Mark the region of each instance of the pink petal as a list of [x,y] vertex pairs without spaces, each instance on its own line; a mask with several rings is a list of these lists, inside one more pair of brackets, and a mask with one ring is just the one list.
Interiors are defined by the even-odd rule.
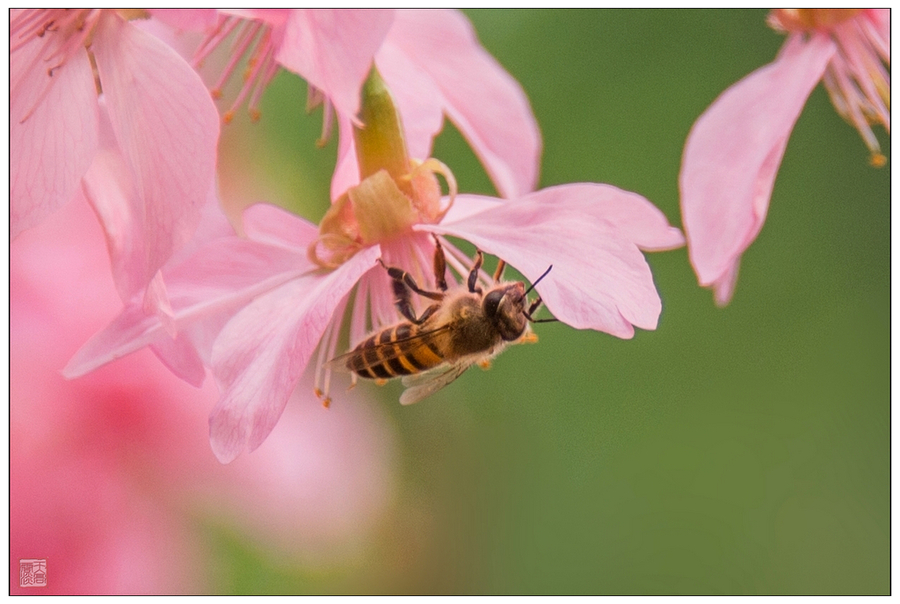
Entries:
[[198,31],[202,31],[215,25],[217,20],[217,10],[213,9],[148,9],[148,11],[154,18],[159,20],[171,27],[179,30]]
[[175,322],[174,312],[169,299],[167,290],[161,270],[156,272],[155,276],[150,281],[144,294],[142,305],[145,314],[150,315],[156,315],[163,327],[170,337],[175,338],[177,334],[177,328]]
[[261,444],[279,419],[286,403],[307,365],[336,307],[364,273],[372,269],[380,252],[377,245],[363,250],[336,270],[326,275],[307,274],[257,298],[230,321],[217,339],[212,353],[212,366],[224,394],[210,415],[210,435],[212,448],[219,460],[225,463],[232,461],[248,446],[252,450]]
[[[462,195],[457,195],[442,221],[443,224],[459,221],[486,210],[498,207],[502,207],[507,202],[498,198],[467,194]],[[443,206],[446,202],[446,199],[441,201]]]
[[[655,329],[661,308],[650,270],[638,246],[660,249],[679,245],[680,234],[669,226],[660,212],[641,196],[606,185],[574,184],[549,188],[453,222],[446,222],[439,225],[421,225],[419,229],[449,234],[467,239],[483,250],[504,259],[533,281],[552,264],[553,268],[538,287],[543,300],[556,317],[574,327],[596,329],[624,338],[631,338],[634,333],[633,325],[646,329]],[[636,229],[638,225],[644,225],[644,233]]]
[[680,177],[681,205],[691,261],[702,285],[724,289],[716,295],[722,301],[728,301],[740,256],[762,229],[774,182],[790,133],[810,93],[820,79],[834,51],[834,44],[821,35],[805,43],[799,36],[791,36],[775,62],[757,70],[724,92],[698,119],[687,139]]
[[359,184],[359,168],[356,158],[355,143],[353,139],[352,126],[349,117],[338,114],[336,118],[338,129],[338,146],[336,167],[332,177],[330,192],[332,203],[336,200],[351,187]]
[[440,129],[441,123],[435,123],[437,110],[442,110],[465,136],[484,165],[501,196],[514,197],[533,190],[537,183],[542,143],[539,130],[527,97],[519,84],[479,43],[471,25],[464,15],[454,10],[399,10],[384,45],[376,57],[376,64],[395,96],[409,137],[408,144],[414,156],[427,157],[431,147],[431,139]]
[[174,338],[159,338],[150,347],[162,363],[173,373],[178,377],[197,388],[201,387],[205,379],[205,366],[195,346],[187,336],[181,333]]
[[72,54],[64,64],[49,75],[47,70],[56,63],[44,59],[56,48],[47,46],[56,40],[37,38],[10,54],[10,205],[11,237],[15,237],[23,230],[31,227],[74,197],[80,180],[90,165],[98,145],[98,120],[97,97],[91,66],[86,52],[80,50]]
[[147,285],[148,277],[145,273],[145,259],[142,223],[142,203],[133,181],[132,173],[121,153],[115,140],[106,107],[105,99],[101,99],[100,141],[101,146],[83,180],[83,192],[93,208],[103,228],[110,257],[112,272],[120,297],[126,301]]
[[141,232],[144,249],[142,266],[135,269],[134,281],[147,283],[174,252],[186,242],[196,227],[203,207],[213,186],[219,125],[218,114],[200,77],[176,52],[159,40],[113,15],[104,15],[97,27],[92,46],[115,137],[131,176],[135,193],[142,204],[140,219],[131,226]]
[[392,39],[400,37],[396,29],[401,26],[399,17],[407,11],[398,11],[398,18],[388,37],[376,56],[376,63],[380,73],[388,87],[401,118],[408,152],[412,158],[424,159],[430,156],[434,137],[443,129],[444,109],[447,103],[439,86],[434,80],[431,74],[417,62],[417,57],[412,56]]
[[[292,251],[231,236],[205,245],[186,261],[166,272],[165,281],[173,319],[180,335],[185,331],[202,358],[208,362],[214,338],[227,320],[256,296],[262,295],[312,269],[304,249]],[[157,354],[163,354],[171,348],[159,343],[170,338],[157,316],[146,314],[141,296],[137,295],[129,301],[122,313],[105,329],[91,338],[68,363],[62,374],[69,378],[80,376],[116,359],[149,345],[158,345],[164,348]],[[196,368],[189,365],[175,372],[179,375],[196,375]],[[166,362],[174,371],[179,364],[176,358]],[[181,358],[189,358],[183,353],[177,353]]]
[[300,217],[277,206],[265,203],[257,203],[244,210],[242,217],[244,230],[248,237],[257,242],[283,246],[302,252],[318,237],[318,228]]
[[288,69],[300,75],[311,84],[326,94],[338,112],[351,117],[355,116],[359,109],[360,91],[372,65],[373,56],[383,41],[393,19],[393,10],[337,9],[294,9],[288,15],[281,46],[276,55],[276,60]]

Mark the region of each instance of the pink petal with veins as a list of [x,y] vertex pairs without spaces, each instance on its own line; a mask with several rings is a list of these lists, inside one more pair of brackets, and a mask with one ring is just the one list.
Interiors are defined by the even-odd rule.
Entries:
[[[501,196],[510,198],[532,191],[537,183],[542,143],[538,127],[526,95],[521,86],[480,44],[468,19],[456,10],[399,10],[384,45],[375,58],[385,80],[398,99],[406,123],[408,113],[424,121],[432,128],[434,108],[424,107],[412,112],[410,106],[436,103],[465,136],[482,162]],[[409,77],[421,82],[427,79],[432,83],[426,90],[438,90],[440,96],[424,95],[403,83]],[[414,150],[425,141],[409,140],[410,149]],[[420,134],[407,122],[406,127],[410,136]],[[399,63],[394,48],[407,60]],[[439,124],[430,134],[431,138],[441,129]],[[430,152],[430,137],[424,155]]]
[[36,38],[10,55],[10,228],[13,239],[23,230],[33,226],[75,196],[79,182],[91,163],[98,144],[98,120],[97,95],[90,63],[86,52],[80,50],[69,56],[65,64],[53,71],[52,78],[48,73],[49,64],[42,58],[51,52],[44,38]]
[[804,43],[798,34],[789,38],[776,61],[757,70],[725,91],[698,119],[687,138],[680,177],[681,205],[691,261],[701,285],[714,287],[719,304],[727,303],[732,293],[740,256],[757,236],[764,222],[775,178],[791,131],[810,93],[822,76],[834,50],[834,45],[825,36],[816,36]]
[[[89,340],[75,355],[64,370],[66,377],[77,377],[152,343],[156,353],[176,374],[192,383],[200,375],[192,355],[184,350],[186,340],[208,365],[210,359],[213,341],[227,320],[252,299],[316,268],[308,259],[306,249],[318,235],[317,229],[303,219],[273,206],[258,204],[245,211],[244,220],[249,234],[259,240],[249,240],[235,236],[215,205],[211,203],[205,210],[207,214],[190,245],[183,249],[164,272],[168,302],[178,335],[173,343],[157,316],[146,312],[140,294],[136,294],[112,323]],[[197,239],[204,240],[198,245],[193,244]]]
[[[262,295],[310,270],[312,266],[306,257],[305,250],[289,250],[232,236],[212,242],[201,248],[184,263],[165,272],[165,281],[178,336],[187,335],[203,359],[209,361],[212,342],[225,322],[256,296]],[[156,315],[148,315],[144,309],[141,296],[137,294],[111,324],[90,339],[74,356],[62,372],[69,378],[80,376],[116,359],[144,347],[170,338]],[[183,373],[196,376],[195,368],[187,366]],[[177,359],[166,364],[177,365]]]
[[600,330],[622,338],[631,338],[634,333],[633,325],[646,329],[656,328],[661,305],[649,268],[639,248],[665,249],[681,245],[681,233],[668,225],[663,215],[644,198],[607,185],[575,184],[549,188],[453,222],[445,222],[440,225],[421,225],[418,229],[454,235],[466,239],[485,251],[506,260],[533,282],[552,264],[553,268],[537,287],[545,303],[557,318],[576,328]]
[[113,15],[104,15],[97,27],[92,46],[114,134],[125,163],[130,171],[135,194],[141,205],[141,221],[131,224],[144,242],[143,258],[140,266],[128,265],[134,272],[129,281],[147,283],[175,251],[187,241],[197,225],[202,208],[214,183],[219,123],[217,111],[200,77],[176,52],[159,40]]
[[307,274],[257,298],[238,313],[225,327],[215,342],[212,354],[212,366],[223,395],[210,415],[210,435],[213,451],[223,464],[233,460],[248,446],[252,450],[259,446],[275,425],[332,317],[334,310],[363,274],[372,268],[380,252],[377,245],[363,250],[330,274]]
[[288,69],[300,75],[311,84],[326,94],[337,111],[354,118],[359,109],[360,89],[370,70],[375,53],[381,44],[390,27],[394,17],[393,10],[347,9],[292,9],[288,16],[281,45],[276,54],[276,60]]

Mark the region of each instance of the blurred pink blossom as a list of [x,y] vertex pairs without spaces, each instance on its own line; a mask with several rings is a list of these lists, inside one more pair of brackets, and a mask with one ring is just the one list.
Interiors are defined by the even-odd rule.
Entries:
[[[282,563],[326,568],[356,560],[390,506],[395,483],[393,431],[375,407],[356,403],[327,411],[312,401],[295,400],[286,410],[281,425],[258,451],[229,466],[220,465],[210,453],[204,428],[216,391],[211,383],[199,391],[178,380],[143,351],[75,381],[65,380],[58,370],[87,336],[120,310],[121,303],[104,267],[108,263],[98,226],[85,201],[80,198],[13,242],[10,252],[10,589],[11,593],[50,594],[198,593],[222,589],[211,584],[221,563],[207,545],[206,525],[222,527]],[[48,566],[47,588],[18,587],[18,559],[46,558]]]
[[10,113],[11,233],[14,238],[75,197],[82,187],[103,225],[120,294],[125,299],[146,287],[166,261],[186,242],[198,224],[201,211],[213,192],[219,127],[216,110],[198,74],[169,46],[130,23],[119,11],[107,10],[28,9],[12,11],[10,38]]
[[889,101],[890,65],[889,10],[775,10],[770,17],[770,24],[790,34],[775,61],[747,76],[720,95],[695,123],[686,142],[680,177],[681,205],[690,258],[702,286],[712,288],[718,305],[728,304],[733,294],[741,256],[758,235],[765,219],[774,181],[792,129],[812,89],[822,80],[838,112],[857,128],[871,152],[873,166],[886,162],[869,124],[880,123],[890,131]]
[[330,129],[333,108],[340,128],[339,161],[331,187],[335,199],[349,187],[359,182],[351,131],[359,110],[360,89],[374,63],[392,92],[403,121],[408,148],[412,158],[429,158],[434,137],[441,131],[445,114],[459,129],[482,162],[501,196],[513,197],[533,190],[537,183],[541,149],[541,135],[526,96],[520,85],[479,43],[470,22],[456,10],[257,9],[253,10],[153,10],[153,15],[180,29],[205,29],[208,33],[196,56],[197,62],[208,56],[233,33],[232,54],[221,76],[212,88],[217,97],[245,54],[251,56],[242,87],[224,118],[229,121],[239,105],[248,99],[251,117],[258,118],[261,95],[280,65],[304,78],[310,86],[310,106],[325,101],[325,137]]

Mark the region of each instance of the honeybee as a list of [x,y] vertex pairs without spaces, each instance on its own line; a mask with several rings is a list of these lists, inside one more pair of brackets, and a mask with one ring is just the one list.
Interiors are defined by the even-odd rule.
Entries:
[[[556,319],[534,319],[533,315],[542,303],[540,296],[530,304],[526,296],[552,268],[552,264],[526,291],[523,282],[499,282],[506,262],[500,260],[493,278],[495,285],[486,291],[477,285],[478,274],[483,262],[483,253],[478,250],[466,284],[452,290],[447,288],[445,255],[439,240],[435,237],[434,273],[438,291],[428,291],[420,288],[410,274],[396,267],[388,267],[379,259],[391,278],[396,307],[406,321],[381,329],[370,335],[350,352],[332,359],[327,365],[331,368],[349,371],[363,378],[383,380],[401,376],[405,389],[400,398],[400,403],[405,405],[418,402],[449,384],[475,363],[486,367],[490,359],[500,353],[507,344],[523,341],[537,341],[528,324]],[[434,301],[418,318],[411,304],[411,291]]]

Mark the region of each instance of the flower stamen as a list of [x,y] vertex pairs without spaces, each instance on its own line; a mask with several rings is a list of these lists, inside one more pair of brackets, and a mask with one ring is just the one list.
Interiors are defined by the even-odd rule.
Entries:
[[322,133],[315,143],[317,147],[321,148],[325,146],[330,139],[333,125],[334,115],[334,110],[333,105],[323,92],[311,84],[308,84],[308,90],[306,112],[311,113],[317,106],[322,105],[323,111]]
[[[211,90],[211,93],[214,99],[219,99],[222,95],[222,89],[233,73],[236,66],[240,61],[246,51],[254,40],[255,34],[263,25],[255,23],[255,27],[246,27],[242,29],[239,39],[236,44],[237,48],[233,53],[222,74]],[[203,54],[199,59],[195,56],[194,65],[198,66],[202,59],[207,54]],[[229,33],[238,23],[235,22],[228,30]]]
[[252,121],[258,121],[260,116],[259,103],[265,89],[277,73],[279,65],[275,60],[276,50],[272,35],[272,26],[267,23],[256,20],[245,21],[242,17],[223,15],[199,46],[194,56],[193,63],[198,66],[228,37],[237,29],[238,33],[232,45],[231,56],[219,78],[210,91],[215,100],[221,99],[223,88],[232,77],[240,61],[249,53],[246,67],[242,76],[243,84],[231,106],[223,115],[223,122],[231,123],[239,106],[249,97],[248,112]]
[[769,22],[775,30],[806,35],[825,35],[830,37],[837,48],[823,76],[823,83],[837,112],[857,129],[871,153],[870,162],[875,167],[885,166],[886,158],[881,152],[880,146],[871,126],[881,124],[890,134],[890,75],[885,67],[890,65],[889,41],[886,37],[886,32],[879,29],[876,15],[872,11],[859,9],[780,9],[770,13]]
[[[10,40],[17,40],[11,44],[10,54],[38,38],[43,40],[41,50],[34,57],[34,68],[39,68],[39,63],[52,64],[46,70],[48,78],[45,85],[30,108],[18,122],[23,123],[30,118],[49,93],[52,87],[55,73],[67,63],[76,53],[83,49],[87,50],[93,66],[93,60],[89,51],[94,29],[102,13],[102,10],[88,9],[77,10],[69,9],[28,9],[11,20]],[[100,88],[99,80],[95,71],[95,84],[99,94]],[[48,33],[56,34],[47,38]]]

